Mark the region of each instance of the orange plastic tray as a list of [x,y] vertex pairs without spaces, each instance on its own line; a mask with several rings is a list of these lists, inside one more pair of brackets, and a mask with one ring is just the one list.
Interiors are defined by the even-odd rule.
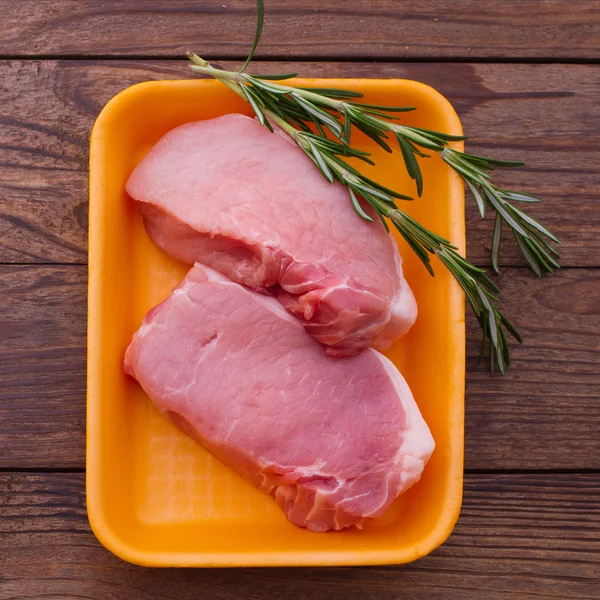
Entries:
[[[249,112],[245,103],[216,81],[192,80],[141,83],[118,94],[103,108],[91,135],[90,194],[87,434],[87,509],[91,525],[98,539],[115,554],[130,562],[151,566],[357,565],[403,563],[422,557],[441,544],[449,536],[460,510],[462,492],[465,343],[463,294],[442,266],[435,261],[436,277],[432,278],[401,240],[406,275],[418,300],[419,316],[415,327],[388,354],[407,379],[437,444],[420,482],[395,502],[385,515],[368,523],[364,529],[317,534],[290,525],[271,498],[251,486],[180,432],[153,408],[140,386],[121,371],[124,351],[147,310],[164,299],[184,276],[188,268],[171,260],[150,242],[134,204],[125,191],[125,182],[137,163],[163,134],[184,122],[215,117],[230,112]],[[363,92],[367,103],[418,106],[418,111],[401,115],[405,123],[461,135],[459,119],[448,101],[427,85],[405,80],[366,80],[298,79],[297,85],[346,88]],[[464,251],[465,242],[462,183],[437,157],[422,162],[425,185],[424,197],[402,206],[425,225],[454,242]],[[368,170],[381,183],[412,194],[415,186],[406,175],[399,153],[390,157],[375,144],[357,135],[353,140],[374,153],[377,166]]]

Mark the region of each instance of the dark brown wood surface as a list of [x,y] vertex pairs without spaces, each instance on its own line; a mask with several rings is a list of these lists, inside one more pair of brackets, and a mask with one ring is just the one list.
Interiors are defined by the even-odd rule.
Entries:
[[[468,316],[468,353],[466,435],[466,468],[471,470],[508,469],[600,469],[600,416],[598,355],[600,351],[600,269],[566,269],[539,282],[526,268],[505,269],[500,277],[507,315],[525,336],[525,345],[513,348],[514,366],[505,377],[490,377],[484,365],[477,367],[479,329],[474,319]],[[86,270],[85,266],[7,266],[0,266],[0,324],[6,332],[4,339],[0,339],[0,424],[0,467],[15,469],[22,467],[39,469],[74,468],[83,469],[85,456],[85,362]]]
[[[420,63],[266,63],[258,63],[255,68],[268,73],[298,71],[307,76],[407,78],[426,82],[445,94],[453,103],[471,140],[469,149],[500,158],[518,157],[528,164],[523,168],[499,174],[499,178],[517,188],[544,198],[544,203],[530,207],[530,212],[553,229],[562,240],[561,250],[563,266],[597,266],[600,249],[600,173],[597,156],[600,145],[600,129],[591,125],[600,121],[600,103],[596,94],[600,86],[600,69],[595,65],[523,65]],[[189,76],[185,61],[0,61],[0,79],[5,90],[0,107],[0,166],[3,176],[0,180],[0,262],[41,262],[86,263],[88,141],[93,121],[108,99],[133,83],[151,79],[175,79]],[[492,221],[480,221],[473,201],[468,203],[469,257],[478,264],[488,264]],[[502,264],[522,265],[517,248],[507,242]]]
[[597,583],[600,572],[600,524],[597,517],[600,506],[600,475],[467,475],[465,482],[465,498],[461,517],[452,536],[445,545],[417,563],[402,566],[357,568],[263,569],[212,570],[208,569],[146,569],[124,563],[102,548],[89,529],[85,515],[83,474],[64,473],[44,474],[0,473],[0,530],[4,552],[0,556],[0,597],[4,599],[39,598],[77,599],[82,598],[163,600],[168,599],[318,600],[343,599],[394,600],[437,600],[476,598],[495,600],[584,599],[598,599]]
[[[100,546],[86,524],[84,489],[85,384],[88,138],[94,119],[108,98],[137,81],[187,77],[183,52],[191,47],[229,66],[248,51],[254,20],[253,0],[0,0],[0,191],[0,600],[31,598],[150,599],[413,599],[600,599],[600,170],[598,163],[600,135],[600,4],[595,0],[457,0],[299,1],[267,0],[267,19],[256,72],[300,71],[305,76],[412,78],[432,85],[453,101],[475,152],[527,160],[527,167],[502,174],[502,182],[545,198],[531,212],[560,235],[563,270],[539,281],[525,269],[514,247],[506,247],[500,278],[504,308],[526,337],[524,345],[513,349],[514,363],[507,377],[492,377],[476,362],[478,329],[468,315],[465,495],[461,519],[447,543],[427,558],[403,567],[320,569],[163,570],[126,565]],[[479,265],[489,265],[490,223],[480,221],[470,204],[467,213],[469,257]]]
[[[496,2],[432,0],[328,0],[265,0],[266,20],[258,58],[395,58],[565,58],[596,59],[600,50],[600,7],[596,0],[500,0]],[[201,49],[205,56],[225,58],[245,56],[251,44],[255,18],[255,0],[0,0],[0,11],[4,18],[3,54],[10,56],[85,55],[184,56],[187,50]]]

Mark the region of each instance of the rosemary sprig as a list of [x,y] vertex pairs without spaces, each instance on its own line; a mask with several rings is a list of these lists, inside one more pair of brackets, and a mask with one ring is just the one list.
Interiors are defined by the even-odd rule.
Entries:
[[534,272],[540,278],[544,272],[552,273],[554,269],[561,267],[558,262],[559,252],[549,242],[559,243],[558,238],[548,229],[521,209],[513,204],[514,202],[533,203],[540,202],[538,198],[530,195],[502,189],[492,183],[490,173],[496,167],[522,166],[523,162],[503,161],[480,157],[456,151],[445,147],[440,152],[442,159],[460,175],[475,198],[481,218],[485,217],[486,207],[496,211],[491,255],[494,272],[499,273],[499,257],[503,223],[510,228],[521,252]]
[[499,289],[483,270],[475,266],[460,255],[456,247],[447,240],[424,227],[398,207],[395,200],[405,200],[410,198],[385,187],[364,176],[341,158],[346,156],[372,163],[366,152],[350,148],[339,142],[327,139],[310,132],[298,130],[275,114],[267,111],[267,115],[275,121],[278,126],[289,134],[311,159],[329,182],[338,181],[347,187],[353,207],[362,218],[369,221],[373,220],[360,204],[359,198],[366,200],[388,231],[388,218],[433,276],[434,272],[430,262],[430,255],[436,255],[457,281],[463,290],[483,331],[480,359],[487,351],[490,359],[490,368],[493,373],[496,368],[503,374],[510,363],[510,355],[505,330],[521,343],[522,338],[514,326],[497,308]]
[[[484,272],[461,256],[450,242],[423,227],[398,207],[396,201],[412,199],[365,177],[345,160],[351,157],[374,165],[369,153],[351,147],[351,138],[353,127],[361,131],[388,152],[393,152],[389,142],[392,137],[396,140],[409,175],[415,182],[417,193],[421,196],[424,183],[418,159],[430,157],[424,150],[437,153],[463,180],[473,194],[482,219],[487,208],[496,213],[492,245],[492,267],[497,273],[503,225],[511,229],[519,248],[534,272],[539,276],[558,267],[558,252],[549,244],[559,240],[546,228],[513,203],[538,202],[536,197],[500,188],[492,183],[490,173],[497,167],[519,166],[523,163],[495,160],[461,152],[449,147],[449,143],[467,138],[400,124],[399,114],[416,108],[383,106],[357,102],[362,95],[354,91],[324,88],[303,88],[282,83],[297,74],[268,75],[244,74],[260,39],[264,14],[262,0],[257,0],[257,25],[252,51],[239,73],[217,69],[194,53],[188,53],[192,70],[218,79],[250,104],[260,123],[273,131],[273,123],[291,136],[329,182],[338,181],[348,188],[351,205],[361,218],[373,222],[372,214],[377,216],[389,232],[389,219],[433,276],[430,255],[436,255],[461,286],[482,328],[483,336],[480,358],[488,351],[492,373],[496,368],[503,374],[510,362],[506,332],[521,342],[521,336],[497,307],[499,290]],[[365,210],[361,198],[371,207],[372,211]]]
[[492,249],[492,266],[495,272],[499,272],[499,259],[503,224],[510,228],[522,253],[532,270],[539,276],[560,267],[558,261],[559,253],[549,242],[559,243],[558,238],[548,229],[514,204],[539,202],[538,198],[530,195],[502,189],[492,183],[490,173],[497,167],[519,166],[524,163],[497,160],[460,152],[448,147],[449,142],[468,139],[463,136],[456,136],[397,123],[397,113],[414,110],[414,107],[391,107],[360,103],[355,100],[360,94],[346,90],[297,88],[276,82],[291,76],[262,76],[229,72],[215,69],[194,54],[190,54],[194,70],[220,79],[250,103],[260,122],[271,129],[271,125],[265,113],[272,113],[301,129],[310,131],[309,124],[314,125],[322,138],[328,132],[340,141],[346,148],[350,148],[352,125],[363,132],[388,152],[393,152],[388,142],[391,134],[396,139],[409,175],[415,181],[418,195],[422,194],[423,180],[417,157],[424,158],[430,157],[423,150],[436,152],[463,180],[475,198],[481,217],[485,217],[486,207],[496,212]]
[[[369,153],[351,147],[347,122],[358,123],[360,129],[375,135],[381,131],[368,121],[364,123],[357,115],[368,116],[389,108],[370,105],[354,104],[347,111],[351,116],[342,124],[335,115],[320,108],[331,107],[336,97],[355,97],[355,93],[336,90],[315,91],[285,86],[271,88],[261,76],[227,72],[215,69],[197,55],[190,54],[194,70],[217,78],[251,104],[259,121],[273,131],[273,123],[290,135],[313,162],[326,179],[331,182],[337,181],[347,187],[352,206],[362,219],[372,222],[373,218],[360,202],[362,197],[389,232],[389,219],[433,276],[430,255],[436,255],[455,278],[465,293],[483,331],[482,355],[488,350],[492,373],[496,368],[503,374],[510,363],[506,331],[521,343],[521,337],[514,327],[496,307],[499,290],[484,272],[461,256],[449,241],[428,230],[399,208],[395,200],[411,200],[409,196],[394,191],[366,177],[346,161],[352,157],[373,165]],[[326,138],[324,128],[333,133],[337,140]],[[313,133],[308,123],[314,124],[319,133]],[[413,109],[393,107],[395,112]]]

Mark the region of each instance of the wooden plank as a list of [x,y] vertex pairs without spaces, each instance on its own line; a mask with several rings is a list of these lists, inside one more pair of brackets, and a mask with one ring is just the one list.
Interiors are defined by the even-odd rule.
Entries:
[[476,366],[480,340],[479,327],[469,310],[467,320],[467,353],[465,467],[473,469],[600,469],[600,270],[568,269],[540,281],[525,269],[507,269],[499,277],[503,310],[524,336],[524,345],[511,344],[513,362],[506,376],[489,376],[486,363]]
[[[484,365],[476,366],[479,335],[478,327],[472,317],[468,317],[468,352],[466,438],[466,469],[600,469],[600,269],[567,269],[540,281],[523,269],[506,269],[501,276],[505,312],[525,336],[525,345],[513,347],[514,364],[506,377],[488,375]],[[0,358],[0,468],[83,468],[85,444],[85,349],[86,269],[81,266],[2,266],[0,270]]]
[[600,599],[600,535],[600,475],[471,475],[466,478],[462,515],[452,536],[442,547],[420,561],[404,566],[362,568],[246,569],[147,569],[124,563],[102,548],[90,531],[85,513],[83,474],[40,474],[0,473],[0,598],[140,598],[147,600],[214,598],[224,599],[329,599],[410,600],[488,599],[492,600],[589,599]]
[[[564,266],[600,266],[600,172],[597,168],[597,149],[600,145],[600,103],[596,102],[600,84],[600,65],[539,65],[351,63],[257,63],[256,70],[268,72],[296,70],[308,76],[359,77],[404,77],[423,81],[439,89],[454,103],[473,142],[469,147],[475,151],[503,158],[521,158],[527,161],[527,167],[501,174],[503,183],[543,197],[545,202],[531,208],[531,213],[556,231],[562,240],[562,261]],[[0,94],[0,262],[20,263],[37,262],[84,263],[86,259],[87,183],[87,146],[92,123],[106,101],[124,87],[149,79],[170,79],[188,76],[185,62],[107,61],[11,61],[0,63],[0,76],[4,84]],[[471,200],[467,214],[469,257],[479,264],[488,265],[491,221],[480,221]],[[523,264],[514,243],[508,239],[503,261],[507,265]]]
[[0,267],[0,425],[0,466],[83,466],[85,453],[85,416],[86,272],[84,267],[44,267],[40,268]]
[[[314,0],[267,0],[266,21],[259,53],[260,58],[423,58],[597,58],[600,47],[600,8],[595,0],[512,0],[483,4],[476,0],[463,0],[459,2],[406,0],[402,1],[334,0],[324,3]],[[115,3],[93,0],[0,0],[0,8],[4,17],[0,30],[4,56],[93,55],[183,56],[188,49],[223,58],[245,56],[249,50],[255,26],[255,0],[169,0],[121,0]]]

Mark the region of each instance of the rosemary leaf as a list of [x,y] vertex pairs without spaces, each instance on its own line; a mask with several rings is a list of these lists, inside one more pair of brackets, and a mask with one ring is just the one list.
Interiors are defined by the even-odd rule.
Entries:
[[263,75],[253,74],[250,76],[254,79],[266,80],[277,81],[287,80],[292,79],[298,76],[298,73],[287,73],[289,74],[271,75]]
[[466,179],[464,181],[470,190],[472,194],[476,201],[480,216],[482,219],[485,218],[485,200],[476,187],[470,180]]
[[499,257],[502,234],[502,218],[500,213],[496,213],[493,236],[492,241],[492,268],[497,275],[499,272]]
[[411,148],[406,140],[401,136],[396,136],[398,141],[409,176],[415,181],[417,189],[417,193],[419,197],[422,195],[423,185],[423,181],[421,171],[418,163]]
[[349,99],[354,98],[359,98],[363,96],[361,93],[349,90],[336,89],[332,88],[320,88],[304,87],[300,87],[296,89],[298,89],[315,93],[323,96],[329,98]]
[[257,22],[256,26],[254,39],[252,47],[250,52],[244,64],[238,73],[242,73],[247,67],[250,63],[252,59],[261,37],[264,20],[264,7],[263,0],[257,0]]
[[352,205],[357,214],[364,220],[372,223],[373,219],[365,212],[360,204],[356,195],[353,189],[350,186],[348,189]]

